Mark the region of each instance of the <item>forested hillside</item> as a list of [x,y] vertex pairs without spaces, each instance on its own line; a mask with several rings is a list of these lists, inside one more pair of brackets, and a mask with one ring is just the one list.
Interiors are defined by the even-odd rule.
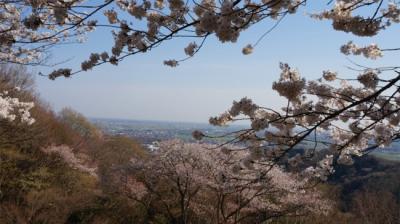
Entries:
[[[137,222],[140,209],[121,195],[115,195],[104,186],[110,182],[102,182],[107,173],[112,172],[113,165],[127,163],[132,157],[143,158],[146,154],[137,143],[130,139],[119,137],[104,136],[80,114],[67,109],[56,115],[40,98],[34,91],[34,82],[31,75],[21,67],[10,67],[2,66],[0,72],[0,92],[6,92],[13,97],[17,97],[22,101],[34,102],[34,106],[31,111],[31,115],[36,121],[30,125],[20,122],[1,119],[0,133],[0,223],[116,223]],[[18,91],[14,87],[18,87]]]
[[[230,154],[221,149],[205,149],[210,146],[193,143],[186,143],[176,140],[162,143],[159,152],[151,154],[142,149],[138,143],[126,137],[105,135],[82,115],[69,108],[56,113],[35,94],[33,77],[22,67],[0,67],[0,92],[6,93],[11,97],[17,97],[23,102],[34,102],[29,114],[34,119],[34,123],[19,122],[17,117],[13,121],[1,119],[0,172],[0,223],[192,223],[377,223],[399,223],[400,175],[399,163],[387,162],[369,157],[358,159],[353,166],[337,166],[335,174],[329,177],[328,181],[311,186],[297,177],[284,172],[278,168],[271,170],[264,181],[255,184],[234,178],[240,177],[252,179],[258,172],[248,172],[244,176],[242,169],[235,161],[240,161],[245,154],[234,152]],[[257,165],[252,170],[257,171]]]

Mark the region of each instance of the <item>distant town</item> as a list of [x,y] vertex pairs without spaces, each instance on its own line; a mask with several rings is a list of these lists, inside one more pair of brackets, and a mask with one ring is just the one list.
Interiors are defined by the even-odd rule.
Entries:
[[[135,120],[119,119],[97,118],[91,118],[90,121],[100,128],[106,133],[112,135],[121,135],[131,137],[138,141],[144,146],[151,151],[157,149],[158,142],[170,139],[179,139],[188,142],[194,142],[196,141],[192,136],[192,132],[195,130],[199,130],[210,136],[221,136],[225,134],[247,128],[245,125],[235,125],[223,127],[218,127],[203,123],[178,122],[156,121]],[[386,159],[400,161],[400,142],[393,142],[391,146],[373,151],[371,154]],[[229,137],[223,137],[221,138],[205,138],[203,142],[216,144],[225,142],[229,140]],[[307,147],[307,145],[302,143],[303,147]]]
[[[217,127],[207,124],[198,123],[178,122],[152,121],[127,120],[119,119],[91,118],[91,122],[102,129],[106,133],[112,135],[122,135],[134,138],[151,150],[157,145],[157,142],[170,139],[180,139],[186,142],[193,142],[197,141],[192,136],[192,132],[195,130],[199,130],[210,136],[220,136],[225,134],[231,132],[246,128],[246,126],[235,125],[223,127]],[[230,139],[228,137],[217,138],[205,139],[204,141],[208,143],[221,143]]]

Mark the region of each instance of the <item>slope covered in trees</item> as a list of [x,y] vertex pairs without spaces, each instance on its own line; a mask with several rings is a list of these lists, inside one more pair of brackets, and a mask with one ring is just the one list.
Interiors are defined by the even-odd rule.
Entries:
[[[128,158],[136,156],[141,158],[146,154],[137,143],[131,140],[120,137],[101,136],[99,131],[81,115],[70,110],[65,110],[59,114],[55,114],[34,92],[34,82],[31,75],[21,67],[10,67],[2,66],[0,70],[0,88],[2,92],[7,91],[10,97],[17,97],[22,101],[34,102],[34,106],[30,111],[35,120],[31,125],[16,120],[12,121],[2,118],[1,122],[0,149],[0,223],[98,223],[98,219],[105,223],[119,223],[136,220],[134,213],[138,211],[121,197],[114,196],[105,192],[99,181],[100,176],[97,166],[110,167],[102,164],[121,162],[117,156]],[[15,91],[15,87],[19,87],[21,90]]]
[[[253,164],[248,159],[247,151],[236,151],[232,148],[211,149],[214,145],[169,141],[161,143],[159,151],[152,154],[145,151],[134,140],[121,136],[107,136],[89,122],[80,114],[70,109],[65,109],[56,114],[35,94],[32,78],[27,71],[20,67],[2,67],[0,74],[2,91],[8,91],[9,97],[18,97],[23,102],[33,102],[35,106],[30,109],[30,116],[35,119],[34,123],[26,123],[16,118],[12,121],[2,118],[0,154],[0,223],[187,223],[308,223],[395,223],[399,221],[400,198],[398,176],[400,165],[368,158],[357,160],[354,166],[338,166],[335,175],[329,177],[328,182],[311,185],[295,173],[288,173],[281,167],[275,167],[264,175],[260,175],[265,167],[260,164]],[[13,91],[16,86],[20,87],[18,91]]]

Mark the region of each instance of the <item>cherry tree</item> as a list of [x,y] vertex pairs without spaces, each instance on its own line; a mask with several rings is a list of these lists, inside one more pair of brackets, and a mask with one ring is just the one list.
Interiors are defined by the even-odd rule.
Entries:
[[0,119],[2,120],[6,120],[10,122],[20,118],[20,122],[25,123],[29,125],[33,124],[35,121],[35,119],[31,117],[30,110],[31,109],[33,108],[34,104],[33,102],[22,102],[17,98],[12,97],[8,95],[8,91],[3,91],[5,92],[0,93]]
[[[132,170],[142,174],[137,176],[131,188],[138,192],[135,199],[143,203],[154,200],[163,207],[170,219],[180,223],[191,223],[195,220],[203,219],[208,223],[242,223],[246,220],[251,223],[260,223],[273,218],[292,215],[303,215],[311,213],[326,214],[332,206],[332,202],[323,198],[323,194],[314,186],[310,185],[309,179],[283,171],[278,165],[271,166],[269,171],[265,171],[265,164],[250,164],[248,158],[248,152],[236,148],[236,147],[212,149],[215,145],[191,143],[186,143],[176,140],[161,142],[159,150],[148,161],[138,160],[132,161]],[[146,193],[142,193],[144,188]]]
[[4,66],[0,66],[0,146],[6,147],[11,143],[19,142],[21,144],[32,137],[33,132],[29,133],[24,130],[34,128],[36,127],[31,127],[36,121],[32,113],[35,106],[35,101],[31,98],[26,96],[27,91],[29,91],[30,85],[29,78],[25,77],[26,73],[24,71],[17,68],[13,68]]

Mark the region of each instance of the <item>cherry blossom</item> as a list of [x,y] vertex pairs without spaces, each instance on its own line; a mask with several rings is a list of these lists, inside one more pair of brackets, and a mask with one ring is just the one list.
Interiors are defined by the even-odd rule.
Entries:
[[0,119],[4,119],[9,121],[12,122],[16,120],[16,119],[20,119],[20,122],[29,125],[33,124],[35,121],[35,119],[31,117],[30,110],[34,107],[34,103],[32,102],[21,102],[18,98],[12,97],[8,95],[8,91],[3,91],[0,95]]
[[[8,62],[22,64],[44,64],[53,46],[68,42],[80,42],[85,39],[87,33],[94,31],[98,28],[109,29],[114,37],[114,42],[107,53],[108,57],[92,58],[102,53],[88,52],[88,60],[83,62],[80,70],[73,69],[69,72],[53,72],[48,76],[53,79],[60,76],[69,77],[73,74],[89,70],[97,66],[107,63],[115,65],[120,61],[132,55],[147,52],[172,38],[180,38],[191,39],[190,44],[182,47],[186,56],[192,57],[200,50],[210,35],[215,35],[220,42],[236,42],[242,32],[266,19],[277,23],[284,17],[296,13],[301,6],[307,11],[307,0],[287,0],[283,1],[269,0],[256,1],[206,0],[199,1],[163,0],[150,1],[146,0],[135,1],[119,0],[113,0],[101,2],[94,2],[79,0],[65,1],[0,1],[1,22],[0,29],[0,62]],[[329,2],[322,11],[310,15],[315,19],[332,21],[332,27],[336,30],[351,33],[357,36],[374,36],[400,21],[398,3],[385,0],[335,0]],[[358,47],[352,40],[340,48],[344,54],[362,55],[372,59],[383,57],[383,51],[396,49],[384,49],[375,44],[371,44],[365,47]],[[260,34],[260,39],[244,47],[241,53],[250,55],[264,35]],[[187,58],[181,59],[169,59],[164,61],[165,65],[174,67]]]
[[[287,106],[280,108],[271,108],[255,104],[252,100],[245,97],[239,101],[234,101],[232,107],[218,116],[210,118],[210,124],[218,126],[227,125],[236,121],[249,120],[250,128],[223,135],[233,137],[228,143],[240,146],[251,155],[244,163],[251,167],[256,163],[266,164],[266,168],[272,164],[285,164],[296,169],[307,176],[311,175],[325,181],[334,170],[334,163],[352,165],[354,157],[361,156],[376,148],[389,146],[394,141],[399,139],[400,108],[399,100],[400,94],[398,86],[400,81],[400,71],[396,68],[365,68],[360,70],[357,79],[342,80],[339,74],[328,70],[324,71],[320,79],[308,81],[300,75],[299,71],[291,68],[288,64],[280,63],[281,70],[280,79],[272,84],[272,89],[287,100]],[[215,137],[201,133],[201,138]],[[304,162],[310,165],[306,167],[298,165]]]

